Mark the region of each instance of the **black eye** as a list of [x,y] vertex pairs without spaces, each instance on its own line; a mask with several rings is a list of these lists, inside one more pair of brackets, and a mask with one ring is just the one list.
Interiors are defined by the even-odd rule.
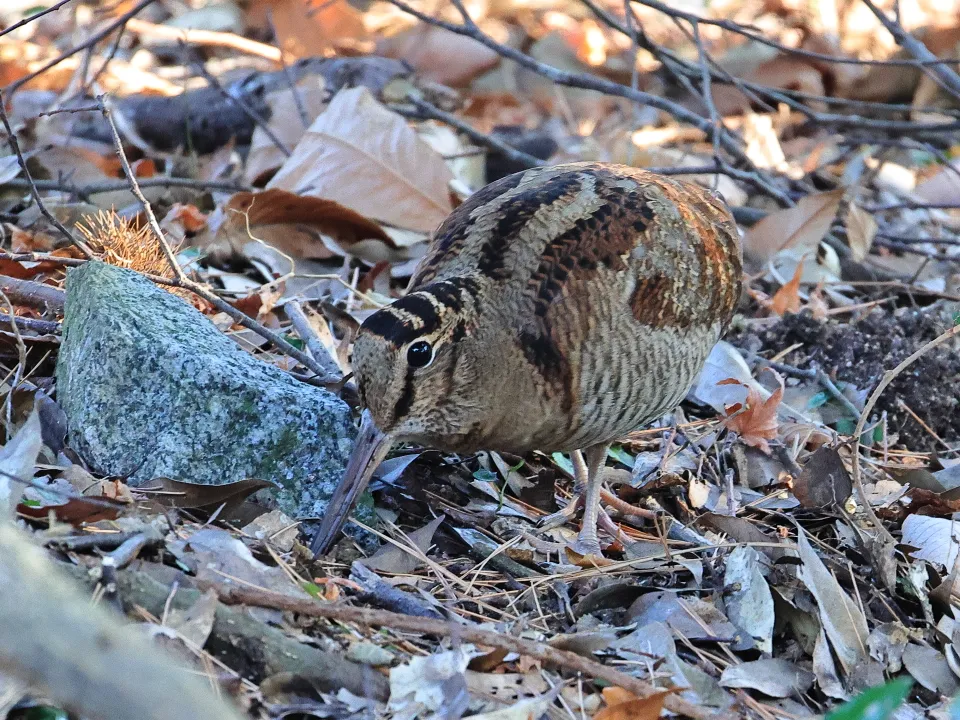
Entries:
[[427,367],[433,359],[433,350],[430,344],[425,341],[417,341],[408,347],[407,356],[407,361],[410,366],[417,368]]

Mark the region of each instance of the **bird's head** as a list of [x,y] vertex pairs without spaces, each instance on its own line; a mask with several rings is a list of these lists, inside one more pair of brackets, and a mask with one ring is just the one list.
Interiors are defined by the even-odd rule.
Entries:
[[332,497],[312,547],[315,555],[327,550],[346,520],[355,501],[366,487],[374,471],[396,441],[413,441],[426,444],[443,433],[455,434],[466,430],[462,420],[469,415],[473,404],[469,398],[455,397],[454,387],[473,386],[473,363],[462,354],[462,341],[470,331],[470,318],[475,316],[478,284],[470,278],[455,278],[431,283],[373,314],[361,325],[354,343],[352,364],[364,410],[360,431],[343,479]]
[[439,281],[409,294],[372,315],[361,325],[354,344],[352,364],[362,403],[369,411],[377,428],[396,439],[429,443],[430,434],[452,430],[449,404],[455,400],[450,397],[457,372],[462,382],[464,370],[461,343],[467,334],[474,301],[462,280]]

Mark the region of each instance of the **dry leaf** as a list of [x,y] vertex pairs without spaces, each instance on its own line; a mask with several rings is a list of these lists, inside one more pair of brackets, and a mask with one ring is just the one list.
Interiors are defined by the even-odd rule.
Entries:
[[432,232],[452,210],[448,187],[452,175],[443,158],[418,137],[401,116],[390,111],[377,102],[366,88],[353,88],[338,92],[324,113],[320,115],[270,183],[269,187],[336,201],[364,216],[392,226],[427,233]]
[[862,261],[868,255],[878,228],[877,223],[872,215],[856,204],[851,204],[847,216],[847,238],[853,258],[858,262]]
[[455,87],[465,86],[474,78],[497,64],[501,58],[496,52],[475,40],[435,26],[421,23],[377,43],[376,54],[408,62],[421,78]]
[[782,316],[788,313],[795,313],[799,312],[801,306],[799,294],[800,284],[804,268],[802,263],[798,263],[794,276],[776,292],[771,301],[771,310],[779,316]]
[[234,194],[218,214],[219,224],[214,235],[214,244],[220,246],[228,244],[239,254],[246,244],[254,240],[260,240],[295,259],[325,259],[335,255],[359,257],[371,264],[379,261],[396,262],[407,259],[406,252],[396,246],[379,225],[335,201],[311,196],[300,196],[285,190],[275,188],[256,193],[244,191]]
[[269,12],[281,48],[284,52],[296,57],[327,56],[336,48],[362,49],[367,36],[363,21],[362,13],[345,0],[256,0],[248,7],[248,21],[252,24],[267,27],[266,17]]
[[842,187],[832,191],[809,195],[801,199],[795,207],[778,211],[767,216],[747,231],[743,239],[744,257],[756,264],[764,264],[779,252],[787,248],[796,248],[802,250],[814,250],[827,232],[836,215],[845,191]]
[[228,502],[239,503],[254,493],[265,488],[276,488],[273,483],[261,480],[248,479],[221,485],[205,485],[185,482],[168,478],[155,478],[156,486],[138,488],[137,493],[146,494],[163,507],[192,509],[214,508]]
[[660,691],[643,698],[638,697],[627,691],[616,687],[608,687],[603,690],[603,697],[608,706],[595,714],[593,720],[655,720],[660,717],[665,699],[675,691],[671,690]]
[[913,196],[919,201],[934,204],[955,202],[960,191],[960,176],[958,172],[960,168],[960,160],[952,160],[949,167],[944,167],[931,177],[918,184],[913,192]]
[[[737,433],[746,444],[769,454],[770,450],[768,441],[776,437],[779,425],[776,413],[784,391],[783,380],[774,370],[769,370],[777,379],[780,387],[765,400],[753,387],[748,387],[746,404],[737,404],[726,408],[726,415],[722,423],[730,430]],[[740,384],[738,380],[723,380],[719,384]]]
[[869,631],[866,619],[856,602],[842,589],[838,581],[812,548],[802,528],[798,528],[798,551],[802,563],[798,575],[816,599],[821,624],[845,673],[850,674],[867,658],[867,639]]
[[[300,80],[293,89],[286,87],[267,95],[265,102],[270,109],[270,118],[267,125],[274,135],[288,149],[294,148],[314,121],[326,108],[328,92],[324,78],[318,75],[307,75]],[[244,171],[245,177],[251,184],[277,169],[284,163],[286,156],[259,124],[254,130]]]

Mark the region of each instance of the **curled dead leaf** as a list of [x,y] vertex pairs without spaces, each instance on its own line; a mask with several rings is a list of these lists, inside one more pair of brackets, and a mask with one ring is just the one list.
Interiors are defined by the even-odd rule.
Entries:
[[842,187],[831,191],[808,195],[801,199],[795,207],[772,213],[764,218],[747,231],[743,239],[744,258],[756,264],[764,264],[780,251],[789,248],[797,248],[801,250],[815,250],[818,244],[826,234],[838,212],[841,201],[846,190]]
[[333,200],[295,194],[286,190],[274,188],[258,192],[241,191],[233,195],[221,211],[213,242],[218,246],[228,245],[239,254],[245,245],[255,239],[265,243],[296,259],[326,259],[336,255],[358,257],[371,264],[381,261],[398,262],[407,259],[407,253],[397,246],[377,223]]
[[666,698],[677,690],[670,689],[654,693],[645,697],[641,698],[619,687],[608,687],[603,689],[602,694],[607,706],[601,710],[594,716],[594,720],[655,720],[660,717]]
[[[780,386],[765,400],[754,387],[747,386],[747,398],[745,402],[726,407],[726,415],[721,422],[731,431],[736,432],[747,445],[758,448],[765,453],[770,454],[769,440],[776,438],[779,425],[777,415],[778,407],[783,397],[784,387],[782,378],[770,368]],[[741,384],[739,380],[727,379],[717,384]]]
[[782,316],[789,313],[795,313],[799,312],[801,306],[799,294],[800,283],[804,268],[802,263],[798,263],[793,277],[776,292],[771,301],[771,310],[779,316]]

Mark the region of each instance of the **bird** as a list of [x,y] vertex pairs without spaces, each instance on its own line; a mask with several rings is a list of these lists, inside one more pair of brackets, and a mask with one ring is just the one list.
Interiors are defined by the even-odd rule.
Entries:
[[582,505],[582,524],[572,551],[602,557],[597,525],[610,520],[600,506],[603,470],[609,444],[674,409],[688,392],[710,353],[733,317],[742,288],[742,254],[736,222],[722,199],[700,185],[628,166],[598,162],[578,162],[535,167],[503,177],[472,194],[442,222],[413,275],[405,295],[370,315],[360,326],[353,344],[352,365],[363,413],[356,444],[311,545],[315,557],[328,551],[376,468],[396,443],[413,443],[451,453],[468,454],[483,450],[525,454],[534,450],[571,453],[577,499],[551,520],[564,522]]

